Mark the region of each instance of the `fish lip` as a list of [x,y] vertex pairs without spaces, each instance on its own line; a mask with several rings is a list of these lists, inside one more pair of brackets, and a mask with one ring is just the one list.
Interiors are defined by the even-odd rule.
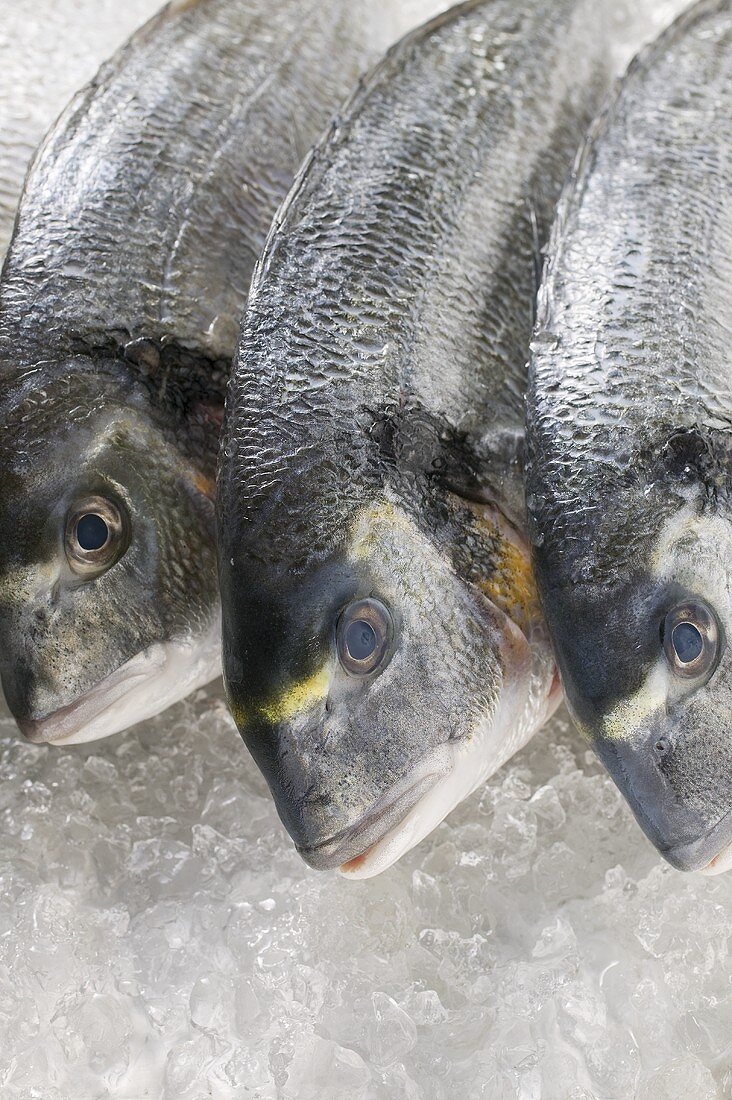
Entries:
[[37,719],[17,719],[17,724],[24,737],[33,744],[63,744],[66,739],[76,735],[106,710],[163,667],[165,663],[165,648],[156,643],[131,658],[72,702]]
[[[412,770],[410,782],[403,781],[395,785],[372,804],[359,821],[322,842],[309,847],[297,846],[298,853],[311,866],[319,870],[333,870],[365,854],[402,822],[415,805],[445,774],[444,769],[435,768],[433,754],[429,753],[417,768],[418,772],[426,767],[426,771],[415,778]],[[402,788],[394,794],[394,786]]]
[[732,840],[727,845],[720,850],[717,854],[705,867],[701,868],[700,873],[705,876],[712,877],[732,869]]
[[698,839],[661,851],[663,857],[681,872],[699,872],[707,876],[713,876],[724,872],[732,867],[732,808],[724,813],[715,826]]
[[22,732],[30,742],[58,745],[87,743],[125,730],[160,713],[221,674],[221,610],[217,610],[204,630],[198,633],[156,642],[140,651],[71,703],[37,719],[16,719]]
[[[678,871],[686,873],[718,874],[728,866],[727,862],[722,863],[722,857],[727,855],[732,839],[732,807],[722,813],[715,823],[702,832],[704,825],[700,822],[687,820],[686,839],[676,840],[672,833],[680,829],[677,823],[664,821],[663,816],[653,813],[654,791],[636,783],[636,776],[644,777],[637,763],[638,753],[650,756],[648,749],[631,747],[630,766],[621,746],[602,736],[602,727],[589,726],[577,715],[569,699],[570,713],[580,729],[587,730],[594,750],[623,796],[645,836],[663,858]],[[655,731],[647,740],[656,740]],[[664,790],[662,797],[669,797]]]

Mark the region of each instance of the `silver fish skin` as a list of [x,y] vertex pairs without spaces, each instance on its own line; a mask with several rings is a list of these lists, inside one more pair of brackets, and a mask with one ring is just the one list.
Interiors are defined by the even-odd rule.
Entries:
[[36,0],[13,0],[2,5],[3,22],[0,37],[0,138],[2,149],[0,160],[0,259],[4,258],[10,239],[16,211],[29,161],[47,130],[79,87],[93,77],[101,61],[117,49],[142,22],[150,18],[160,7],[160,0],[125,0],[124,5],[113,0]]
[[472,0],[404,39],[372,73],[307,163],[273,227],[254,278],[227,403],[217,494],[226,689],[237,726],[269,782],[281,817],[307,862],[362,878],[383,870],[420,839],[532,735],[559,700],[553,661],[537,604],[523,526],[522,466],[523,398],[540,246],[586,125],[609,84],[601,5],[581,0],[554,3]]
[[667,860],[681,870],[723,870],[732,863],[732,610],[729,579],[732,562],[731,487],[732,427],[732,6],[728,0],[702,0],[633,64],[615,99],[593,129],[561,208],[550,252],[533,349],[528,407],[529,462],[527,492],[538,582],[572,712],[631,805],[643,829]]
[[395,0],[183,0],[167,7],[129,41],[72,102],[43,144],[29,173],[0,287],[0,645],[3,689],[22,730],[31,740],[64,743],[95,739],[150,716],[220,673],[220,617],[214,539],[215,464],[225,389],[252,270],[272,217],[306,152],[364,69],[389,43],[438,5],[427,0],[404,7]]

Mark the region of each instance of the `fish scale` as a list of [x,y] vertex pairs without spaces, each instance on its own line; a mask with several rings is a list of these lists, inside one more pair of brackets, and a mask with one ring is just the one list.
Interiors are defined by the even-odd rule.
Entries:
[[[637,60],[591,134],[559,213],[544,286],[532,359],[528,409],[530,456],[527,485],[531,530],[542,597],[572,710],[655,844],[678,868],[702,869],[719,856],[732,837],[727,820],[732,799],[732,755],[729,736],[729,600],[732,377],[730,363],[732,248],[732,6],[728,0],[701,0]],[[688,621],[702,647],[697,657],[685,662],[674,649],[674,624]]]
[[[200,0],[185,10],[169,9],[136,36],[77,98],[45,142],[26,185],[19,220],[3,279],[3,309],[0,328],[5,366],[18,362],[18,346],[34,351],[42,336],[44,350],[66,349],[70,334],[142,333],[154,340],[173,333],[177,341],[214,357],[231,355],[249,274],[266,235],[272,213],[306,150],[363,64],[362,46],[353,43],[345,22],[361,19],[362,34],[374,36],[372,18],[360,4],[349,14],[342,3],[316,4],[235,5],[229,0]],[[341,40],[345,51],[337,62],[319,57],[322,44]],[[235,201],[233,196],[250,193],[256,201]],[[318,63],[318,84],[307,76]],[[28,295],[29,273],[36,294]],[[120,231],[131,224],[136,232]]]
[[[329,390],[326,401],[308,403],[307,417],[321,408],[324,422],[343,424],[348,408],[374,402],[378,388],[391,398],[403,382],[448,421],[473,424],[482,435],[508,396],[505,420],[520,430],[525,351],[530,333],[534,275],[532,238],[526,230],[533,183],[530,172],[561,180],[566,168],[556,148],[544,149],[545,128],[556,103],[524,105],[527,121],[515,127],[513,110],[503,110],[491,94],[495,81],[485,78],[486,56],[456,49],[456,42],[471,31],[456,20],[452,40],[444,43],[445,58],[458,57],[453,66],[445,65],[441,84],[428,74],[410,70],[403,45],[379,71],[374,92],[368,83],[350,109],[350,126],[339,125],[331,142],[321,146],[307,170],[307,183],[332,193],[327,211],[306,209],[306,199],[296,189],[280,219],[283,247],[268,249],[261,268],[267,277],[267,296],[260,299],[255,280],[232,401],[238,401],[226,447],[237,447],[241,463],[248,468],[263,441],[266,452],[270,418],[279,426],[283,410],[269,411],[269,389],[257,384],[266,342],[259,343],[258,310],[262,300],[262,325],[278,324],[278,350],[286,351],[286,340],[296,341],[306,370],[299,376],[297,356],[285,356],[271,386],[281,392],[308,387],[309,372],[322,373],[334,381],[343,367],[343,390]],[[518,58],[528,68],[540,35],[571,35],[570,16],[578,5],[560,5],[554,17],[541,3],[520,23],[514,5],[493,4],[489,14],[478,10],[475,23],[489,21],[496,35],[511,35]],[[489,222],[493,216],[508,234],[521,222],[507,248],[519,246],[525,262],[504,273],[501,252],[477,249],[485,269],[468,262],[469,279],[453,258],[468,253],[477,223]],[[352,338],[362,316],[378,315],[388,358],[353,356],[341,332]],[[472,370],[472,352],[476,347],[482,361],[492,356],[500,369],[514,373],[498,391],[485,382],[490,372]],[[463,78],[478,82],[473,116],[455,100],[453,83]],[[480,179],[478,170],[498,142],[506,165],[499,179]],[[287,308],[292,294],[317,301],[322,324],[309,311],[303,322]],[[443,325],[452,337],[462,326],[475,347],[456,355],[441,332]],[[360,191],[339,193],[339,175],[357,170],[364,182]],[[545,231],[557,185],[536,194]],[[248,479],[242,507],[255,510],[257,465]],[[419,180],[451,192],[449,204],[420,192]],[[464,306],[470,299],[497,312],[486,323]],[[329,262],[351,248],[361,270]],[[523,157],[523,175],[502,193],[500,185]],[[364,210],[364,223],[349,229],[355,202]],[[462,157],[475,156],[473,169],[453,173]],[[403,298],[414,294],[423,307],[404,311]],[[393,149],[392,116],[400,120],[399,148]],[[370,109],[360,133],[358,104],[367,101]],[[425,115],[431,140],[415,142]],[[540,152],[533,161],[524,144],[532,141]],[[308,268],[300,267],[300,254],[308,247]],[[345,160],[356,147],[358,166]],[[565,146],[573,147],[575,135],[564,134]],[[449,300],[454,309],[439,308],[439,300]],[[344,330],[344,300],[351,312]],[[433,79],[432,98],[422,95]],[[332,418],[334,401],[343,415]],[[443,106],[439,115],[433,108],[438,98]],[[456,391],[455,407],[450,406],[450,391]],[[362,391],[348,384],[362,381]],[[297,216],[296,230],[286,232]],[[446,369],[434,369],[440,358]]]
[[[369,75],[305,165],[277,217],[253,279],[228,398],[217,493],[226,686],[234,718],[272,789],[281,816],[303,856],[316,867],[347,866],[348,873],[375,874],[395,860],[528,739],[558,700],[552,656],[537,604],[522,527],[521,448],[526,361],[533,320],[537,256],[579,142],[611,79],[602,4],[579,0],[555,3],[471,0],[401,41]],[[359,638],[373,636],[380,664],[362,673],[348,663],[347,624],[352,621]]]
[[[217,675],[220,669],[219,610],[213,519],[214,474],[226,382],[251,273],[273,215],[304,155],[362,72],[398,34],[441,7],[433,0],[402,5],[398,0],[197,0],[169,5],[129,41],[77,95],[47,137],[30,168],[0,286],[0,527],[0,648],[3,686],[11,709],[29,738],[56,742],[94,739],[148,717]],[[75,537],[85,508],[101,520],[100,507],[111,523],[101,558],[91,558]]]

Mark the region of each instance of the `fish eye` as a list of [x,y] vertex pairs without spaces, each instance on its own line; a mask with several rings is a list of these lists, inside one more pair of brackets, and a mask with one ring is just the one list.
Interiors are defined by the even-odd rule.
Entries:
[[674,607],[667,614],[662,627],[662,639],[667,662],[678,677],[695,679],[710,674],[716,664],[719,651],[719,629],[715,615],[704,602],[691,600]]
[[94,513],[88,513],[81,516],[77,522],[75,531],[76,539],[80,547],[86,551],[92,551],[102,549],[108,541],[110,536],[109,526],[101,515]]
[[703,650],[704,643],[702,634],[694,624],[687,622],[677,623],[672,632],[672,646],[679,661],[684,664],[689,664],[698,659]]
[[66,556],[72,570],[80,576],[89,577],[100,575],[118,561],[128,547],[128,524],[120,506],[109,499],[101,496],[90,496],[76,502],[67,515],[65,539]]
[[371,598],[356,601],[346,607],[340,614],[337,625],[337,646],[339,659],[346,672],[357,675],[366,675],[372,673],[385,664],[393,634],[393,624],[391,614],[385,605],[378,600]]

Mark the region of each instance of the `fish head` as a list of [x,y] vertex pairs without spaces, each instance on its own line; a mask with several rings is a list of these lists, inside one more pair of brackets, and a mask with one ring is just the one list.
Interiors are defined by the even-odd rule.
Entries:
[[[679,870],[715,873],[732,866],[732,652],[728,642],[732,629],[732,596],[729,579],[729,562],[732,558],[732,529],[719,499],[705,490],[675,496],[675,507],[667,509],[662,525],[649,537],[648,515],[636,514],[614,542],[604,535],[600,539],[609,555],[615,553],[616,575],[611,582],[609,560],[602,579],[549,587],[546,608],[557,646],[565,692],[573,714],[631,806],[642,828],[664,857]],[[619,497],[608,522],[615,523],[625,507]]]
[[0,529],[0,642],[2,685],[10,708],[26,737],[33,741],[63,744],[92,740],[113,733],[155,713],[216,673],[219,650],[212,486],[196,475],[172,438],[161,430],[134,386],[111,363],[109,371],[74,360],[39,384],[34,371],[22,372],[2,390]]
[[[554,667],[546,645],[539,674],[530,638],[482,576],[468,576],[468,551],[482,545],[488,574],[497,588],[531,586],[527,552],[508,546],[497,523],[482,520],[470,506],[447,507],[427,525],[387,492],[361,503],[327,551],[294,570],[290,562],[270,571],[275,553],[256,561],[256,538],[243,553],[238,539],[230,540],[221,560],[224,676],[229,703],[239,730],[268,781],[280,815],[304,860],[318,869],[339,868],[350,877],[371,877],[388,867],[426,835],[529,736],[522,723],[542,720]],[[507,553],[502,581],[497,581],[499,546]],[[465,561],[448,549],[459,545],[467,551]]]

